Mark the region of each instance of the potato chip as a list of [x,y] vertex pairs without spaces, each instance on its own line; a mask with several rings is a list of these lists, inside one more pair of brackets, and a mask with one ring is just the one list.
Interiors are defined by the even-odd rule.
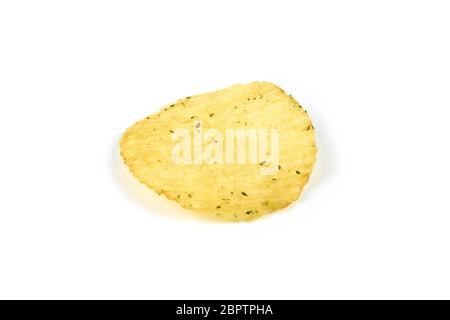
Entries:
[[228,221],[251,220],[287,206],[298,198],[309,178],[316,158],[316,149],[313,126],[306,112],[297,101],[274,84],[267,82],[253,82],[245,85],[235,85],[219,91],[188,97],[167,105],[159,112],[145,118],[126,130],[120,141],[121,156],[133,175],[141,182],[169,199],[177,201],[182,207]]

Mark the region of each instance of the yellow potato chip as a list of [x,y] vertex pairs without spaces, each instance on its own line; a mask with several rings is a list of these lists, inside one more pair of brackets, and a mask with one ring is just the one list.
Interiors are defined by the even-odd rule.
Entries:
[[120,141],[121,153],[123,160],[137,179],[160,194],[178,202],[182,207],[229,221],[251,220],[287,206],[298,198],[309,178],[316,158],[316,149],[313,126],[306,112],[295,99],[273,84],[266,82],[253,82],[245,85],[235,85],[219,91],[187,97],[165,107],[159,112],[145,118],[126,130]]

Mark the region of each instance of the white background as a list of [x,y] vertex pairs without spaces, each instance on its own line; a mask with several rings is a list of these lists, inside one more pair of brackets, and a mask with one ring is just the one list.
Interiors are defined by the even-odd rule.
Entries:
[[[450,298],[449,118],[450,114],[450,8],[447,1],[111,1],[2,1],[0,5],[0,298],[246,298],[251,299],[310,298]],[[301,200],[282,211],[251,223],[215,223],[197,218],[137,183],[120,161],[117,141],[128,126],[178,98],[256,80],[272,81],[297,98],[313,118],[319,150],[317,166]]]

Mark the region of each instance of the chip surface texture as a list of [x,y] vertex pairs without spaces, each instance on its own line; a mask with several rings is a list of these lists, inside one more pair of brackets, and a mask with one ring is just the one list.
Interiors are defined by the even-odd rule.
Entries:
[[133,175],[141,182],[187,209],[206,214],[221,220],[230,221],[252,220],[287,206],[298,199],[311,174],[316,158],[316,148],[313,125],[307,113],[296,100],[271,82],[253,82],[245,85],[235,85],[222,90],[188,97],[167,105],[159,112],[142,119],[126,130],[120,141],[121,156]]

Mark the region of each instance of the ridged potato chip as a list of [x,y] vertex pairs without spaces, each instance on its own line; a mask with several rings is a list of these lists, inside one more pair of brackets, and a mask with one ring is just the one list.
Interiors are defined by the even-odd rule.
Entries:
[[235,85],[219,91],[188,97],[167,105],[159,112],[143,119],[126,130],[120,141],[121,156],[133,175],[141,182],[169,199],[177,201],[182,207],[228,221],[251,220],[287,206],[298,198],[309,178],[316,158],[316,148],[313,125],[306,112],[297,101],[274,84],[267,82],[253,82],[245,85]]

